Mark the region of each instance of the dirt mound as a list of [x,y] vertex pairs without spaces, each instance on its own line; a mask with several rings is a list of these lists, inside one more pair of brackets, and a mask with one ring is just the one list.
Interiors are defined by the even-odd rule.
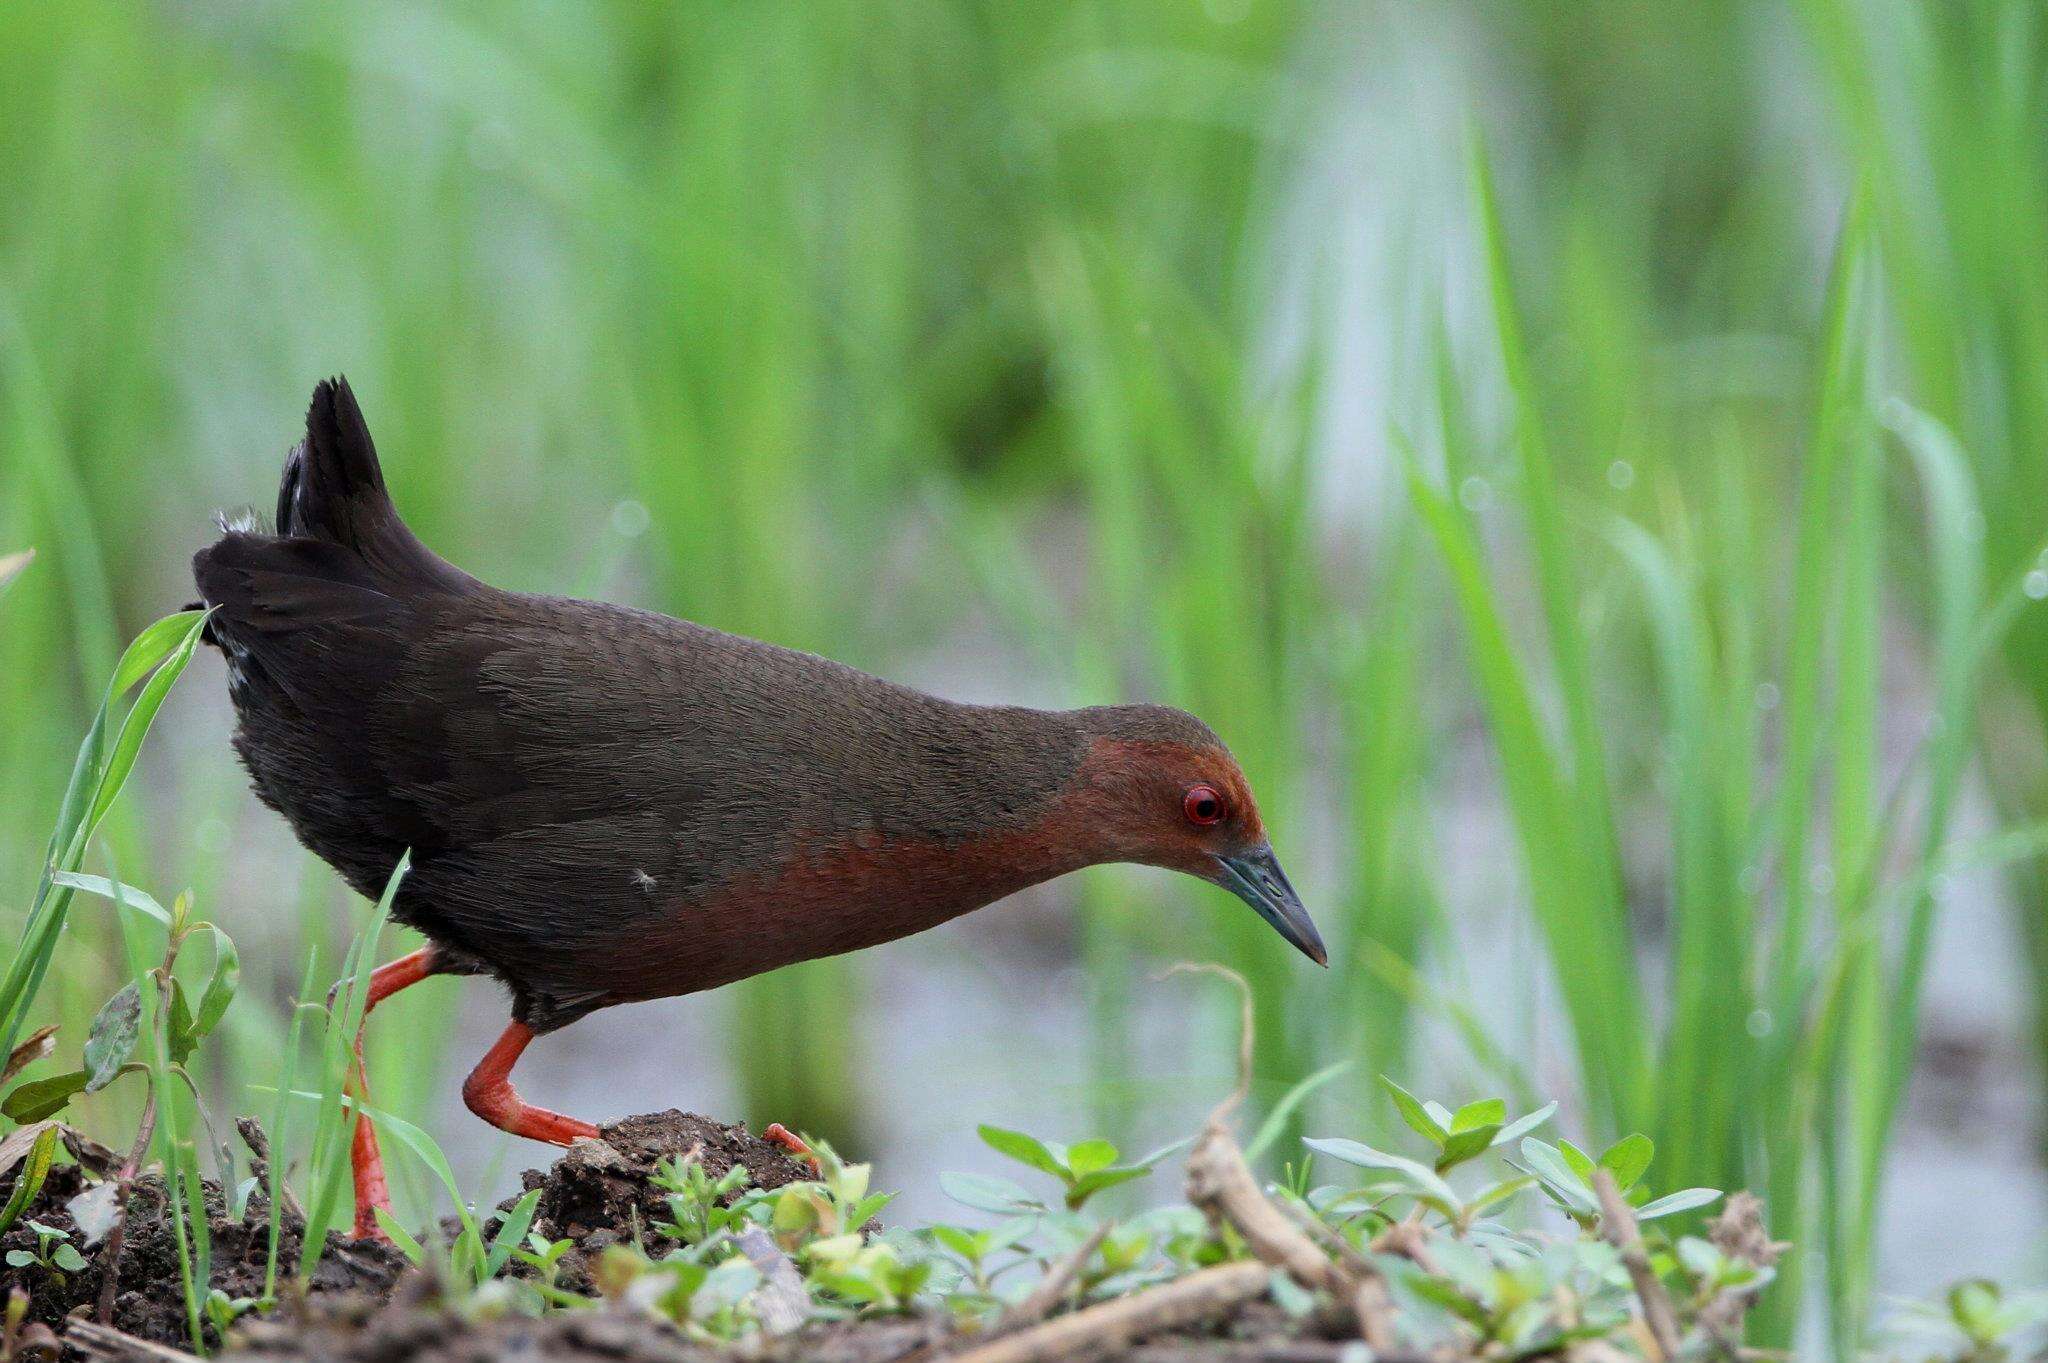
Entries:
[[[695,1159],[713,1179],[743,1165],[755,1187],[774,1188],[813,1177],[811,1167],[785,1149],[748,1132],[744,1125],[725,1125],[697,1114],[673,1110],[630,1117],[602,1129],[600,1141],[577,1143],[547,1171],[529,1170],[521,1176],[525,1190],[541,1189],[533,1228],[550,1241],[568,1239],[576,1246],[560,1262],[558,1284],[569,1291],[592,1291],[589,1269],[603,1249],[613,1244],[638,1242],[657,1258],[676,1246],[654,1228],[670,1219],[665,1191],[654,1182],[660,1164],[673,1159]],[[517,1198],[501,1204],[500,1212],[509,1210]]]
[[[571,1240],[575,1246],[561,1261],[559,1283],[570,1291],[590,1291],[589,1266],[608,1244],[640,1242],[657,1257],[672,1246],[653,1229],[668,1219],[665,1193],[654,1181],[659,1164],[677,1157],[698,1159],[714,1178],[744,1164],[755,1186],[772,1188],[812,1176],[810,1166],[743,1128],[674,1110],[627,1119],[604,1129],[601,1141],[580,1143],[545,1172],[530,1169],[522,1177],[527,1190],[541,1190],[533,1227],[550,1240]],[[244,1320],[250,1339],[277,1341],[302,1333],[327,1339],[319,1356],[343,1356],[334,1338],[454,1329],[426,1305],[433,1295],[428,1283],[395,1293],[410,1265],[390,1244],[331,1236],[298,1319]],[[29,1293],[29,1318],[63,1333],[70,1321],[95,1317],[105,1278],[106,1243],[88,1246],[67,1205],[90,1185],[87,1173],[75,1163],[53,1167],[35,1201],[0,1240],[0,1250],[50,1258],[49,1246],[68,1243],[84,1257],[85,1267],[68,1272],[45,1262],[25,1262],[0,1272],[0,1301],[17,1286]],[[176,1234],[161,1178],[149,1173],[131,1189],[110,1324],[148,1343],[190,1347]],[[220,1189],[210,1181],[205,1189],[213,1258],[212,1285],[231,1298],[261,1296],[268,1250],[268,1208],[261,1185],[250,1195],[242,1218],[231,1217]],[[282,1276],[297,1263],[304,1220],[287,1206],[279,1255]],[[31,1220],[68,1238],[44,1243]]]
[[[106,1243],[88,1246],[67,1204],[87,1188],[87,1175],[78,1165],[52,1167],[39,1195],[0,1239],[0,1252],[36,1256],[44,1240],[30,1222],[62,1233],[82,1257],[86,1266],[70,1273],[42,1261],[8,1265],[0,1275],[0,1300],[17,1288],[28,1294],[29,1319],[61,1330],[70,1315],[94,1315],[106,1280]],[[161,1178],[147,1173],[131,1189],[112,1306],[112,1325],[151,1342],[189,1347],[175,1226]],[[267,1206],[260,1190],[250,1197],[242,1219],[231,1218],[219,1186],[209,1181],[204,1188],[213,1259],[212,1283],[231,1298],[262,1295],[269,1242]],[[309,1284],[313,1293],[387,1296],[407,1263],[397,1251],[382,1243],[348,1242],[335,1236]],[[282,1218],[280,1265],[287,1274],[296,1262],[303,1234],[303,1219],[288,1208]]]

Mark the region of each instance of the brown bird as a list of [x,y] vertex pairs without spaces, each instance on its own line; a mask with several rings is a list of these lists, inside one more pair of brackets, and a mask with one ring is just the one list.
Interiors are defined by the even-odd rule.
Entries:
[[[1231,890],[1312,960],[1327,961],[1320,937],[1273,854],[1246,778],[1219,738],[1195,716],[1159,705],[1120,705],[1061,711],[951,703],[811,655],[624,606],[495,590],[437,557],[403,523],[390,500],[364,418],[345,379],[316,386],[302,440],[285,461],[273,535],[235,526],[193,559],[211,640],[224,651],[239,725],[235,743],[259,796],[362,895],[379,896],[403,853],[413,857],[392,912],[430,944],[373,972],[369,1004],[434,973],[490,973],[510,989],[513,1021],[463,1085],[468,1107],[501,1130],[562,1146],[598,1133],[593,1125],[524,1103],[507,1076],[529,1041],[603,1006],[701,991],[786,965],[900,939],[1082,866],[1123,861],[1178,869]],[[389,1205],[372,1126],[359,1118],[354,1142],[358,1234],[377,1234],[374,1208]]]

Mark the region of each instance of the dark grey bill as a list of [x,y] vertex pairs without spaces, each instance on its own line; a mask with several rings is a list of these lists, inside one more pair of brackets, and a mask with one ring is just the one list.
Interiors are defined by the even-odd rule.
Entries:
[[1248,853],[1216,858],[1222,871],[1218,882],[1243,899],[1287,941],[1320,965],[1327,965],[1327,952],[1318,932],[1270,847],[1262,846]]

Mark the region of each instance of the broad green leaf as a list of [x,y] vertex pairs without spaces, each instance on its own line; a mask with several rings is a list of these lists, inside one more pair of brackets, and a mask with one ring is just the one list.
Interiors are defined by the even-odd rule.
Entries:
[[133,1056],[139,1035],[141,1005],[138,985],[131,981],[105,1003],[94,1017],[83,1051],[83,1058],[88,1078],[84,1092],[97,1092],[113,1079]]
[[1654,1144],[1649,1137],[1640,1133],[1632,1133],[1613,1144],[1600,1156],[1599,1164],[1610,1171],[1619,1189],[1625,1192],[1639,1181],[1651,1162],[1654,1152]]
[[1707,1188],[1692,1188],[1672,1193],[1654,1200],[1635,1210],[1635,1217],[1640,1222],[1681,1213],[1709,1205],[1723,1197],[1721,1191]]
[[1055,1156],[1045,1143],[1024,1133],[987,1124],[978,1126],[979,1137],[989,1146],[1007,1157],[1066,1181],[1070,1174],[1065,1164]]
[[1496,1098],[1466,1103],[1454,1113],[1449,1129],[1453,1135],[1485,1126],[1498,1128],[1506,1122],[1506,1105],[1504,1100]]
[[1596,1162],[1593,1158],[1568,1139],[1560,1138],[1557,1144],[1557,1148],[1568,1167],[1590,1186]]
[[40,1121],[60,1111],[86,1087],[90,1075],[83,1069],[24,1083],[11,1091],[0,1105],[0,1115],[24,1124]]
[[1392,1098],[1404,1122],[1415,1132],[1441,1148],[1448,1136],[1447,1124],[1432,1116],[1427,1105],[1391,1078],[1383,1074],[1379,1080]]
[[1313,1151],[1362,1167],[1383,1169],[1403,1174],[1418,1190],[1455,1205],[1460,1201],[1452,1187],[1433,1170],[1417,1161],[1378,1150],[1355,1141],[1340,1138],[1306,1139],[1303,1143]]

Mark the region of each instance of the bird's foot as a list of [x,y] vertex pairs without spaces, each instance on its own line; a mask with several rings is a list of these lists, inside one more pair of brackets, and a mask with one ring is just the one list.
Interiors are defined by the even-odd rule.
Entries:
[[377,1212],[381,1209],[387,1216],[391,1214],[391,1204],[387,1181],[373,1127],[368,1118],[358,1116],[351,1151],[355,1214],[351,1235],[354,1239],[388,1241],[389,1237],[380,1223]]
[[822,1172],[822,1165],[817,1155],[804,1140],[778,1122],[769,1125],[761,1135],[765,1141],[782,1147],[809,1163],[814,1171]]

